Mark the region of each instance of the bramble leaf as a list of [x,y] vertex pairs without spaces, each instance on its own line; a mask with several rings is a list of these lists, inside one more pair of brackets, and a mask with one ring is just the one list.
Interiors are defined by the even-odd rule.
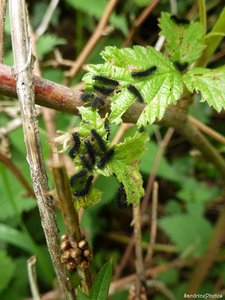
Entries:
[[109,176],[113,174],[117,177],[118,181],[124,185],[125,191],[127,196],[127,200],[128,204],[135,204],[139,203],[140,199],[144,194],[143,184],[141,175],[139,171],[139,159],[141,155],[145,149],[148,138],[147,133],[136,133],[135,136],[127,138],[123,143],[118,144],[114,147],[115,153],[112,159],[108,163],[106,167],[102,170],[99,169],[98,172],[106,176]]
[[201,93],[202,99],[201,97],[201,102],[207,101],[207,103],[219,112],[225,107],[225,96],[224,92],[225,86],[225,66],[216,69],[196,68],[190,70],[185,74],[183,76],[184,83],[186,84],[187,88],[190,92],[196,91]]
[[[112,78],[118,81],[120,85],[114,92],[111,98],[111,113],[109,117],[110,121],[116,124],[121,123],[121,117],[124,113],[137,99],[127,88],[130,84],[136,87],[141,94],[145,103],[147,104],[137,123],[138,126],[146,125],[147,122],[152,123],[157,119],[161,119],[168,105],[173,104],[179,99],[183,91],[183,85],[181,79],[181,75],[170,60],[161,53],[157,51],[152,47],[148,47],[134,46],[133,49],[129,48],[121,49],[114,47],[106,47],[104,51],[101,54],[106,63],[97,65],[89,65],[89,73],[84,76],[83,80],[85,81],[87,90],[92,92],[93,88],[94,80],[92,79],[93,75],[100,74],[107,77]],[[135,78],[131,76],[131,72],[142,71],[154,66],[158,68],[150,75],[139,78]]]
[[189,24],[177,24],[171,19],[170,14],[166,13],[162,13],[159,19],[159,26],[161,29],[161,34],[165,36],[166,40],[165,47],[167,51],[170,55],[173,60],[182,63],[186,63],[190,64],[196,61],[200,56],[202,52],[205,47],[204,40],[204,31],[202,25],[198,22],[192,22]]

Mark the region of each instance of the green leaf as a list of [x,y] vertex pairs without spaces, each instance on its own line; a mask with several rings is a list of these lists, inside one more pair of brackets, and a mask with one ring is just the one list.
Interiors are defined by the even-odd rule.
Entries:
[[175,214],[177,215],[161,218],[159,221],[159,225],[174,243],[177,247],[180,252],[184,252],[185,250],[192,256],[198,256],[202,254],[205,250],[212,234],[213,229],[211,225],[203,216],[197,214],[191,213],[186,214]]
[[183,77],[184,83],[186,84],[187,88],[190,92],[196,91],[201,93],[201,102],[207,101],[207,103],[219,112],[225,107],[225,96],[224,92],[225,84],[225,66],[216,69],[196,68],[189,70]]
[[112,262],[111,260],[103,266],[99,272],[93,284],[91,291],[91,299],[94,300],[105,300],[107,299],[109,287],[112,275]]
[[0,281],[0,292],[2,292],[8,285],[10,281],[13,277],[14,275],[14,271],[15,267],[13,262],[11,258],[7,255],[5,251],[0,250],[0,268],[1,272]]
[[[148,123],[146,122],[153,123],[157,118],[161,119],[163,116],[167,106],[170,104],[174,104],[180,97],[183,91],[183,85],[181,79],[181,75],[176,69],[171,61],[161,53],[157,51],[152,47],[148,47],[134,46],[133,49],[129,48],[119,49],[115,47],[106,47],[104,51],[101,54],[106,63],[97,65],[89,65],[89,73],[85,75],[83,79],[86,84],[86,89],[90,91],[93,90],[93,86],[94,80],[92,79],[93,75],[100,74],[103,76],[109,77],[119,81],[120,86],[111,98],[111,108],[110,121],[116,124],[121,123],[121,117],[124,113],[137,99],[127,88],[128,85],[132,84],[138,89],[147,105],[137,122],[138,126],[145,125]],[[131,72],[136,71],[145,70],[155,65],[158,69],[150,75],[138,79],[131,76]]]
[[34,252],[34,248],[30,241],[24,233],[7,225],[0,223],[0,241],[5,242],[6,242],[12,245],[20,248],[30,253],[32,253]]
[[190,64],[194,62],[199,58],[203,51],[205,47],[204,40],[204,30],[202,26],[199,22],[191,22],[189,25],[177,24],[170,18],[170,14],[166,13],[162,13],[161,17],[159,20],[159,26],[161,29],[161,34],[166,37],[166,41],[165,45],[166,49],[174,61],[178,61],[181,63],[186,63]]
[[91,298],[82,291],[80,287],[77,289],[77,300],[91,300]]
[[198,182],[192,178],[186,178],[182,183],[182,189],[175,195],[178,197],[182,200],[186,202],[186,208],[187,208],[189,212],[193,211],[193,213],[203,214],[204,210],[204,205],[209,201],[214,199],[218,196],[219,192],[218,188],[212,186],[208,186],[204,183]]
[[130,203],[137,204],[144,195],[144,190],[142,186],[143,183],[141,175],[139,171],[139,159],[141,155],[145,149],[146,142],[148,141],[148,137],[146,133],[136,133],[134,137],[129,137],[122,143],[116,145],[114,149],[115,149],[115,153],[112,159],[108,163],[106,167],[100,172],[107,176],[114,174],[117,177],[118,181],[124,185],[125,190],[127,197],[127,202]]
[[55,46],[60,45],[66,44],[66,40],[62,38],[58,38],[58,37],[52,34],[43,34],[38,40],[36,45],[37,47],[38,58],[41,60],[43,59],[44,55],[53,50],[54,50]]
[[[107,0],[99,0],[95,2],[92,3],[88,0],[76,0],[78,1],[70,0],[66,0],[67,3],[74,8],[79,10],[85,13],[98,19],[100,19],[101,18],[105,8],[107,4]],[[110,22],[115,28],[119,29],[126,35],[128,32],[128,27],[126,19],[124,16],[120,16],[113,13],[111,17],[110,18]]]

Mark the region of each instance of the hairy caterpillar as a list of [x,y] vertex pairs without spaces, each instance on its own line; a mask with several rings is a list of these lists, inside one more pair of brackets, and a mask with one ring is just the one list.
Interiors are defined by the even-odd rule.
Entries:
[[127,88],[138,100],[140,103],[144,103],[144,100],[142,96],[136,87],[132,85],[128,85]]
[[74,194],[74,196],[83,196],[87,194],[88,194],[89,190],[90,190],[91,186],[94,176],[92,175],[90,176],[89,176],[87,180],[83,189],[75,191]]
[[86,175],[87,171],[86,169],[82,169],[81,171],[77,173],[70,177],[70,185],[73,186],[74,186],[76,179],[84,177]]
[[108,78],[100,75],[96,75],[92,77],[92,79],[106,84],[115,86],[119,85],[119,82],[113,79]]
[[109,149],[105,154],[103,158],[101,158],[99,162],[97,164],[98,168],[103,168],[107,162],[111,159],[115,151],[113,150],[115,149]]
[[156,72],[157,67],[155,66],[153,66],[145,70],[141,71],[135,71],[131,72],[131,76],[135,78],[136,77],[143,77],[148,76],[154,72],[155,70]]
[[107,150],[105,143],[102,138],[97,132],[96,130],[92,129],[91,128],[91,133],[93,137],[94,137],[97,142],[99,147],[102,152],[106,152]]

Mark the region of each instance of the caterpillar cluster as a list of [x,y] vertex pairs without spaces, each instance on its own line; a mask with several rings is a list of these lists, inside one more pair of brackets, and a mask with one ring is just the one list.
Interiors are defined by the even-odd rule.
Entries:
[[96,109],[101,106],[105,106],[105,100],[104,102],[105,97],[111,95],[115,90],[115,89],[119,84],[119,82],[113,79],[108,78],[100,75],[96,75],[91,78],[95,81],[95,84],[93,84],[93,88],[95,93],[89,92],[83,92],[80,97],[83,102],[89,102],[90,105],[92,109]]
[[[90,138],[87,138],[82,141],[78,133],[76,132],[72,134],[73,141],[73,145],[69,152],[70,159],[75,159],[76,155],[80,158],[80,164],[82,167],[79,171],[70,177],[70,184],[74,191],[73,194],[76,197],[81,197],[86,195],[89,193],[94,177],[91,173],[95,165],[99,168],[104,168],[105,166],[110,160],[114,154],[114,148],[108,148],[105,142],[99,133],[94,129],[90,129]],[[107,128],[107,139],[108,139],[110,132],[109,126],[107,121],[105,125]],[[78,153],[80,149],[84,152],[80,154]]]
[[117,201],[116,201],[118,208],[124,209],[128,207],[127,198],[127,197],[124,186],[121,183],[121,185],[118,192],[117,197]]
[[66,267],[68,271],[71,271],[78,267],[84,269],[88,268],[92,261],[92,254],[86,239],[83,239],[78,242],[74,242],[72,246],[67,235],[63,235],[61,238],[61,261]]

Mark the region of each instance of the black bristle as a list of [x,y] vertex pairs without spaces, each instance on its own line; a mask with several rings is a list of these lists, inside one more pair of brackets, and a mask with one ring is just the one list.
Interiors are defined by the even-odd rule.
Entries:
[[99,147],[102,152],[106,152],[107,150],[107,148],[104,141],[100,135],[98,134],[96,130],[92,129],[91,128],[91,133],[93,137],[94,137],[97,142]]
[[91,100],[94,96],[94,94],[89,92],[85,92],[81,94],[80,98],[83,102]]
[[74,196],[79,197],[79,196],[83,196],[87,194],[88,194],[89,190],[90,190],[91,186],[94,176],[92,175],[90,176],[89,176],[85,184],[85,186],[82,190],[78,190],[74,192]]
[[97,96],[92,100],[91,105],[91,107],[95,109],[98,105],[104,105],[105,103],[103,99]]
[[74,186],[76,179],[78,179],[84,177],[86,175],[87,171],[86,169],[82,169],[81,171],[77,173],[70,177],[70,185],[73,186]]
[[116,200],[118,208],[124,209],[128,207],[127,198],[127,197],[124,186],[121,183],[117,197],[117,202]]
[[110,94],[114,91],[114,87],[107,87],[95,85],[93,85],[93,88],[97,91],[105,95],[109,95]]
[[81,154],[80,157],[82,163],[84,167],[88,169],[89,170],[91,170],[93,166],[91,162],[91,161],[88,160],[84,154]]
[[144,100],[141,94],[136,87],[132,85],[128,85],[127,88],[138,100],[140,103],[144,103]]
[[174,61],[174,64],[177,69],[182,72],[183,71],[188,67],[188,63],[187,62],[183,63],[181,63],[178,61]]
[[145,77],[151,75],[155,70],[156,72],[157,67],[155,66],[153,66],[145,70],[139,71],[135,71],[131,72],[131,76],[135,78],[136,77]]
[[103,158],[101,158],[101,160],[97,163],[97,167],[99,168],[103,168],[104,167],[107,162],[108,164],[108,162],[112,157],[113,156],[115,151],[113,150],[115,149],[109,149],[105,154]]
[[98,81],[109,85],[118,86],[119,84],[119,82],[113,79],[108,78],[100,75],[96,75],[92,77],[92,79]]
[[178,25],[186,25],[190,24],[190,21],[189,20],[180,18],[174,15],[173,15],[170,17],[172,21],[173,21]]
[[95,162],[95,156],[94,149],[91,143],[87,138],[85,141],[84,139],[84,144],[85,144],[87,151],[88,154],[91,161],[94,166]]

